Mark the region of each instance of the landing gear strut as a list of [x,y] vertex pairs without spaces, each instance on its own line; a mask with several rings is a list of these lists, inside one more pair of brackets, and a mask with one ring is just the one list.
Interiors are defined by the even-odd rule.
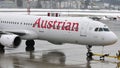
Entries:
[[33,51],[35,50],[34,46],[35,44],[34,40],[27,40],[26,42],[26,46],[25,50],[28,51],[32,52]]
[[5,52],[4,47],[4,46],[0,44],[0,54],[3,54]]
[[92,46],[91,45],[87,45],[87,49],[88,51],[86,55],[87,55],[87,59],[90,60],[94,59],[92,58],[93,54],[91,51]]

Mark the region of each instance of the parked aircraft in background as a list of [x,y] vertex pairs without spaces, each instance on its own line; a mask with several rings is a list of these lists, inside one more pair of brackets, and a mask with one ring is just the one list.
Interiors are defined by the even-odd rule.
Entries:
[[75,17],[88,16],[89,17],[96,20],[118,20],[120,18],[119,14],[120,16],[120,11],[114,10],[87,10],[73,9],[30,9],[28,12],[28,9],[18,9],[12,8],[14,9],[0,9],[0,12],[8,13],[13,14],[11,13],[16,14],[25,14],[25,15],[29,14],[33,15],[46,16],[56,16],[54,17],[58,16],[56,17],[61,16],[69,16],[72,17],[70,16]]

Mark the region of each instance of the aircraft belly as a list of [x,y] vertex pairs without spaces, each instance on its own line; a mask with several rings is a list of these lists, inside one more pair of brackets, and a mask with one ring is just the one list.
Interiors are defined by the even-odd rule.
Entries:
[[79,41],[76,41],[80,38],[78,38],[79,34],[75,33],[66,32],[58,31],[54,31],[48,30],[50,31],[44,31],[43,33],[39,33],[39,38],[47,40],[59,42],[68,43],[75,43]]

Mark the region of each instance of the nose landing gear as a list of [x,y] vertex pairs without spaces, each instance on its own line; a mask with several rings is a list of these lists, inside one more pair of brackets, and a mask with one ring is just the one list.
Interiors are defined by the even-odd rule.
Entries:
[[91,51],[92,46],[91,45],[87,45],[87,49],[88,51],[86,55],[87,56],[87,60],[92,60],[93,58],[92,59],[93,53]]
[[4,54],[5,50],[4,51],[4,46],[0,44],[0,54]]

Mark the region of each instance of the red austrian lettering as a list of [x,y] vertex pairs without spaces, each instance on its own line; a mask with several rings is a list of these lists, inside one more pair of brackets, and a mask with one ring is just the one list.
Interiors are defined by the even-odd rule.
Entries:
[[79,23],[73,23],[72,30],[73,31],[78,31]]
[[65,30],[69,30],[70,31],[71,26],[71,22],[68,22],[66,28],[65,26]]
[[38,19],[37,19],[33,25],[33,27],[41,28],[46,29],[52,29],[56,30],[54,29],[59,30],[72,31],[76,31],[77,32],[79,28],[79,23],[74,23],[66,20],[62,21],[58,20],[44,20],[40,18]]
[[54,29],[56,29],[56,25],[57,21],[54,21],[53,28]]
[[37,20],[36,21],[33,25],[33,27],[38,26],[36,27],[40,28],[40,22],[41,18],[40,18]]
[[62,30],[64,30],[65,26],[65,21],[62,26]]
[[47,20],[45,21],[46,20],[42,20],[41,27],[42,28],[46,28]]
[[57,28],[59,31],[60,27],[60,24],[62,24],[62,22],[58,22]]
[[54,26],[52,26],[53,21],[49,21],[47,25],[47,28],[50,29]]

